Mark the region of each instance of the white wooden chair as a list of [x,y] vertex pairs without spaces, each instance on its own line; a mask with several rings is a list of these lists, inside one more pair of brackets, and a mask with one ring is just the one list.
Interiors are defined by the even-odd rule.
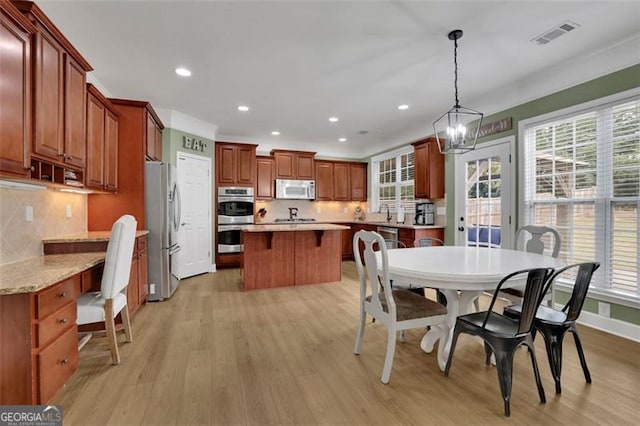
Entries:
[[[415,328],[423,328],[439,324],[444,327],[447,310],[443,305],[406,290],[392,290],[389,279],[389,271],[386,245],[382,236],[375,232],[365,231],[359,231],[354,235],[353,244],[356,264],[360,282],[360,321],[353,354],[360,354],[366,322],[366,314],[372,315],[380,323],[388,327],[387,348],[381,380],[385,384],[389,383],[395,349],[397,331]],[[380,264],[373,249],[374,243],[378,249],[380,260]],[[359,241],[364,243],[364,253],[361,258]],[[439,345],[439,352],[444,350],[443,345]]]
[[101,284],[101,290],[97,292],[85,293],[77,299],[77,325],[96,323],[104,321],[107,335],[108,342],[114,364],[119,364],[120,360],[115,329],[115,317],[121,313],[127,343],[132,341],[132,335],[127,303],[127,286],[129,281],[137,222],[132,215],[124,215],[117,220],[112,227],[106,254],[104,269]]

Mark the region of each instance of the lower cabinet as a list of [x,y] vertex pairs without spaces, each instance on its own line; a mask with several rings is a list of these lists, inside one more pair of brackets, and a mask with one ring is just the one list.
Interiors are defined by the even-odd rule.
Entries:
[[135,314],[140,307],[147,302],[148,288],[148,271],[147,273],[148,262],[147,258],[146,235],[143,235],[136,238],[132,260],[129,283],[127,289],[127,302],[130,315]]
[[0,295],[0,322],[3,326],[0,336],[0,365],[2,374],[0,376],[0,405],[30,405],[49,403],[78,366],[77,316],[76,300],[82,290],[83,273],[79,273],[36,293],[25,293],[5,295]]
[[429,237],[433,238],[437,238],[444,241],[444,228],[416,229],[399,228],[399,240],[403,242],[407,247],[414,247],[415,240]]
[[342,231],[342,260],[353,260],[353,233],[351,227],[348,229]]

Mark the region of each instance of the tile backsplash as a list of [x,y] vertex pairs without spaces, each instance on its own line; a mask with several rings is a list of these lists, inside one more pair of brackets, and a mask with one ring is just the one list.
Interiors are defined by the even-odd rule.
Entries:
[[[359,204],[365,212],[367,207],[367,202],[316,201],[300,200],[281,200],[263,201],[257,200],[255,206],[256,213],[261,208],[265,208],[267,212],[262,222],[274,222],[276,218],[289,218],[289,207],[294,207],[298,209],[297,218],[313,218],[324,221],[349,221],[354,219],[354,210]],[[258,223],[257,217],[255,222]]]
[[[45,190],[25,190],[0,188],[0,265],[42,255],[43,251],[42,239],[76,233],[87,232],[87,195],[81,194],[60,192],[49,189]],[[27,210],[29,206],[33,208],[33,221],[26,221]],[[70,209],[71,217],[67,218],[67,209]]]

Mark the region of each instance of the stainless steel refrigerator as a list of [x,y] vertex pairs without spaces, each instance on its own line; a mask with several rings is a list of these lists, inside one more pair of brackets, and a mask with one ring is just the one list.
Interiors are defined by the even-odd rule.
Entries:
[[148,278],[149,286],[148,301],[160,301],[170,297],[178,287],[179,281],[171,272],[170,265],[171,265],[170,256],[179,251],[180,247],[177,243],[177,232],[180,219],[181,208],[180,203],[180,192],[176,180],[176,171],[175,166],[160,162],[146,162],[145,169],[145,208],[146,226],[149,232],[147,248],[148,252]]

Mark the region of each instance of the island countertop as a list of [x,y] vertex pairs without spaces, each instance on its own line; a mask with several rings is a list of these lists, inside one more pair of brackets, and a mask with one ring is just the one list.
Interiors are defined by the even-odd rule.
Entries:
[[88,269],[103,262],[105,258],[105,252],[93,252],[91,253],[81,253],[54,255],[39,256],[0,266],[0,295],[36,292]]
[[286,224],[270,224],[248,225],[243,226],[242,229],[245,232],[273,232],[302,231],[318,231],[341,230],[346,230],[350,227],[346,226],[327,223],[294,223],[292,224],[288,223]]

